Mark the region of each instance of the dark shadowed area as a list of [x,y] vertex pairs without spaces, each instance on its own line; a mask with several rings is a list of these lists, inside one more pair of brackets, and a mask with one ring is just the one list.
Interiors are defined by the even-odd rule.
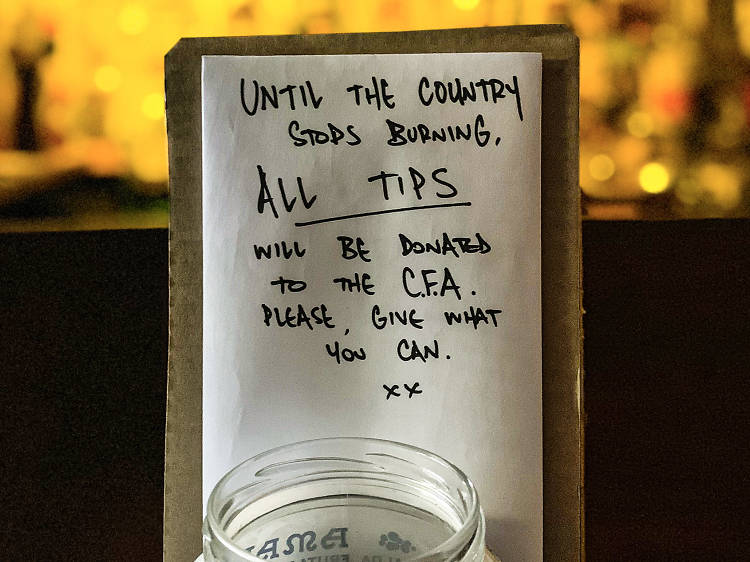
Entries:
[[[750,470],[750,453],[747,446],[750,349],[750,220],[661,222],[586,222],[583,231],[586,438],[587,560],[742,560],[750,557],[746,527],[750,512],[745,498]],[[0,400],[4,497],[0,550],[6,560],[161,561],[162,460],[166,379],[168,290],[166,230],[0,234],[0,350],[3,390]]]

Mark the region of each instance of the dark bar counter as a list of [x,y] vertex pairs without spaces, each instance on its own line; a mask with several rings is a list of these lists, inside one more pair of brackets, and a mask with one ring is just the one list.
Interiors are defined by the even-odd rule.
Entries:
[[[750,220],[707,220],[663,222],[584,222],[583,251],[586,478],[586,549],[588,561],[635,560],[750,560],[748,491],[750,487],[750,408]],[[162,460],[166,385],[168,294],[168,234],[166,230],[107,231],[0,234],[0,358],[3,497],[0,551],[4,560],[161,561]]]

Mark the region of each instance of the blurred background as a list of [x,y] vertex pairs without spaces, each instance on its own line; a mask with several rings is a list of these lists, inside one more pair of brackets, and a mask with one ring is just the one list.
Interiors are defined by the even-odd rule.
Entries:
[[580,178],[586,220],[750,217],[750,0],[325,0],[107,0],[11,0],[0,3],[0,231],[164,227],[168,225],[167,155],[163,95],[163,56],[182,36],[203,36],[381,31],[565,22],[581,37]]

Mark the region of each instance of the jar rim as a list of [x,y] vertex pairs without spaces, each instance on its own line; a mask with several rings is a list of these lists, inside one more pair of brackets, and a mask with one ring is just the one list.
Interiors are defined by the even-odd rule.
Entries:
[[217,482],[208,498],[206,520],[214,536],[232,553],[249,562],[267,562],[267,561],[243,549],[234,543],[219,521],[218,510],[219,495],[230,480],[249,465],[255,464],[264,459],[297,448],[322,443],[344,444],[348,442],[400,449],[420,455],[431,461],[443,466],[452,472],[468,492],[466,500],[466,515],[461,524],[450,537],[427,552],[409,559],[411,561],[439,560],[442,553],[450,552],[475,540],[475,534],[483,532],[483,517],[476,489],[472,481],[456,465],[436,454],[421,448],[408,444],[391,440],[365,437],[325,437],[286,444],[267,450],[245,460],[230,470]]

